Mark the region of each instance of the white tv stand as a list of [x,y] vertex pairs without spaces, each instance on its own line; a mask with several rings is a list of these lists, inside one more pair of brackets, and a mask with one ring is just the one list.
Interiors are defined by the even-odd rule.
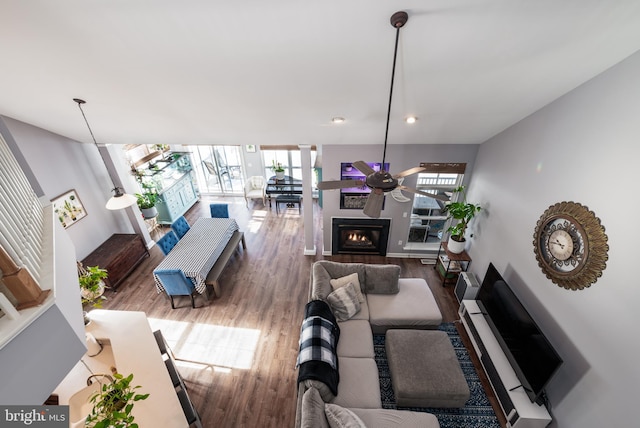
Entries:
[[498,400],[507,421],[507,428],[542,428],[547,426],[552,419],[546,408],[530,401],[514,371],[475,300],[462,300],[459,311],[460,318],[471,340]]

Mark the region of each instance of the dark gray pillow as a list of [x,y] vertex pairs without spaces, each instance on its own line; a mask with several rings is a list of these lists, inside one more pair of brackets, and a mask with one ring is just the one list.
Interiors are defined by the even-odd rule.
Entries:
[[381,265],[365,264],[365,271],[366,278],[365,283],[365,292],[369,294],[396,294],[399,292],[398,281],[400,274],[400,266],[396,265]]

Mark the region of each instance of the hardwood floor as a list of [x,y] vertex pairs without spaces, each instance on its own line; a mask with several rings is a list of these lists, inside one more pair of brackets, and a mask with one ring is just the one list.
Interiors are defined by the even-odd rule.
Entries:
[[[206,427],[293,427],[295,414],[296,380],[295,361],[297,357],[299,330],[307,297],[311,264],[324,258],[320,253],[322,239],[320,227],[316,228],[316,256],[304,256],[303,223],[297,209],[281,210],[278,216],[274,208],[264,207],[260,202],[251,203],[247,209],[243,198],[204,197],[185,215],[191,224],[199,217],[209,217],[209,202],[229,202],[230,213],[245,234],[247,249],[235,254],[220,279],[222,295],[209,302],[202,297],[196,300],[197,309],[192,309],[188,297],[176,298],[177,309],[171,310],[168,298],[156,292],[151,272],[164,257],[157,247],[150,248],[150,256],[119,286],[117,292],[107,291],[103,309],[142,311],[146,313],[154,330],[160,328],[177,357],[198,363],[180,362],[178,369],[185,379],[189,393]],[[392,263],[401,266],[402,277],[421,277],[427,280],[438,302],[445,322],[457,320],[457,303],[450,287],[443,288],[435,271],[429,266],[422,265],[418,259],[390,258],[375,256],[333,256],[326,259],[345,262]],[[321,209],[314,203],[314,220],[321,226]],[[156,239],[169,228],[164,227],[157,231]],[[467,345],[471,349],[464,330],[459,327]],[[491,391],[485,378],[485,390]]]

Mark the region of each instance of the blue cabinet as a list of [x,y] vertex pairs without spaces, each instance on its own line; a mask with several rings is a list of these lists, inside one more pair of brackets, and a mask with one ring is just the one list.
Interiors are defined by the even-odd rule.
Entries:
[[198,200],[198,195],[195,188],[192,177],[191,172],[185,174],[170,187],[163,190],[160,194],[161,202],[156,205],[158,212],[157,222],[160,224],[171,224],[178,218],[186,213]]
[[171,224],[197,202],[199,197],[196,185],[189,152],[174,152],[163,155],[162,159],[154,159],[144,168],[139,169],[138,172],[141,176],[141,180],[148,187],[155,188],[159,195],[160,201],[155,205],[158,211],[157,224]]

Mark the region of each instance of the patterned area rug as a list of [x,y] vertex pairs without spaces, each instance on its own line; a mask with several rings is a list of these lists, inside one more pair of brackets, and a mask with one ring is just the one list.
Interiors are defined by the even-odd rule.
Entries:
[[464,407],[451,409],[443,408],[404,408],[396,406],[385,348],[385,335],[374,335],[374,341],[375,359],[378,366],[382,399],[382,407],[388,409],[400,409],[433,413],[437,418],[442,428],[501,428],[497,418],[490,404],[468,353],[453,323],[443,323],[439,329],[447,333],[452,343],[471,392],[469,399]]

